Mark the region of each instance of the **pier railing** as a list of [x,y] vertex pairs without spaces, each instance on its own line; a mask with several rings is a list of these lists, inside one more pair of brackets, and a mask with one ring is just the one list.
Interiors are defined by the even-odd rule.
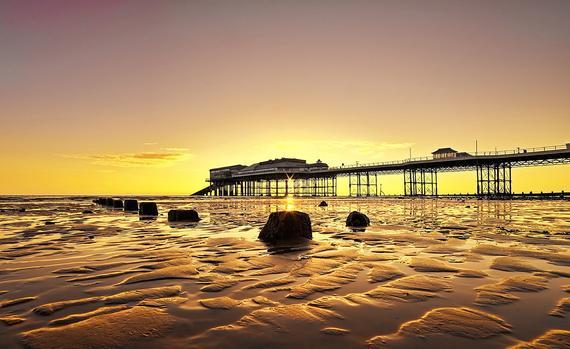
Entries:
[[[497,150],[491,151],[475,152],[474,155],[469,154],[466,158],[489,156],[512,155],[533,153],[551,151],[570,149],[570,144],[566,144],[562,145],[557,145],[540,147],[524,148],[520,148],[508,150]],[[335,170],[336,169],[346,169],[368,167],[405,164],[423,161],[438,160],[443,160],[448,158],[439,159],[435,159],[432,157],[427,156],[425,157],[417,157],[399,160],[369,163],[358,163],[340,166],[329,167],[329,169]],[[450,158],[448,159],[457,159],[462,157]]]

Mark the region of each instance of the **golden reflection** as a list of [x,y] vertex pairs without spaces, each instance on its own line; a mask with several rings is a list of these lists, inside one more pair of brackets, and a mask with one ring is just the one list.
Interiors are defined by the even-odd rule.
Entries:
[[295,210],[295,201],[294,197],[290,194],[286,197],[285,198],[285,210],[287,211],[291,211]]

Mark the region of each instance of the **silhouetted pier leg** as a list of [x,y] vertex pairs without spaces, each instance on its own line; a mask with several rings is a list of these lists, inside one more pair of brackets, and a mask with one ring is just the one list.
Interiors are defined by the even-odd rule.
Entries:
[[480,197],[487,197],[492,198],[509,197],[512,195],[511,165],[510,163],[500,163],[498,164],[485,164],[477,166],[477,195]]
[[334,185],[334,192],[333,196],[337,196],[337,177],[335,177],[337,176],[333,177]]
[[365,196],[376,196],[378,192],[377,191],[377,173],[372,174],[369,172],[364,172],[362,173],[357,173],[349,174],[349,196],[354,196],[358,197]]
[[404,196],[438,196],[437,175],[437,169],[412,168],[412,169],[404,169]]

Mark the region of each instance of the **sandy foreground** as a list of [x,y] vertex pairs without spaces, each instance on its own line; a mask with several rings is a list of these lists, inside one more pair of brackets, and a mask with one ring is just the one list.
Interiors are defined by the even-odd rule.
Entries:
[[[329,207],[319,208],[317,199],[188,199],[161,197],[155,199],[162,214],[155,220],[140,220],[138,215],[98,207],[88,198],[0,198],[0,348],[269,348],[410,348],[506,348],[570,348],[570,201],[510,201],[378,199],[327,199]],[[310,215],[314,232],[312,241],[267,246],[256,238],[271,211],[297,209]],[[199,224],[168,224],[165,213],[172,208],[196,208],[203,219]],[[345,217],[354,209],[369,215],[372,225],[361,233],[344,228]]]

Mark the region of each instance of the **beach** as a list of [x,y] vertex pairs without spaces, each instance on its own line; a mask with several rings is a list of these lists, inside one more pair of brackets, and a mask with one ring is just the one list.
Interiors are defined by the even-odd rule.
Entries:
[[[268,348],[411,348],[477,348],[536,347],[569,348],[570,339],[570,201],[519,200],[344,198],[222,198],[138,197],[139,201],[156,201],[160,214],[156,219],[141,219],[138,214],[94,205],[91,197],[0,197],[0,341],[2,348]],[[309,214],[314,237],[310,240],[269,244],[256,239],[271,211],[296,210]],[[168,223],[167,211],[176,208],[196,209],[202,220],[197,223]],[[345,219],[352,210],[367,214],[371,223],[366,229],[355,231],[345,226]],[[327,200],[328,207],[317,207],[321,200]]]

